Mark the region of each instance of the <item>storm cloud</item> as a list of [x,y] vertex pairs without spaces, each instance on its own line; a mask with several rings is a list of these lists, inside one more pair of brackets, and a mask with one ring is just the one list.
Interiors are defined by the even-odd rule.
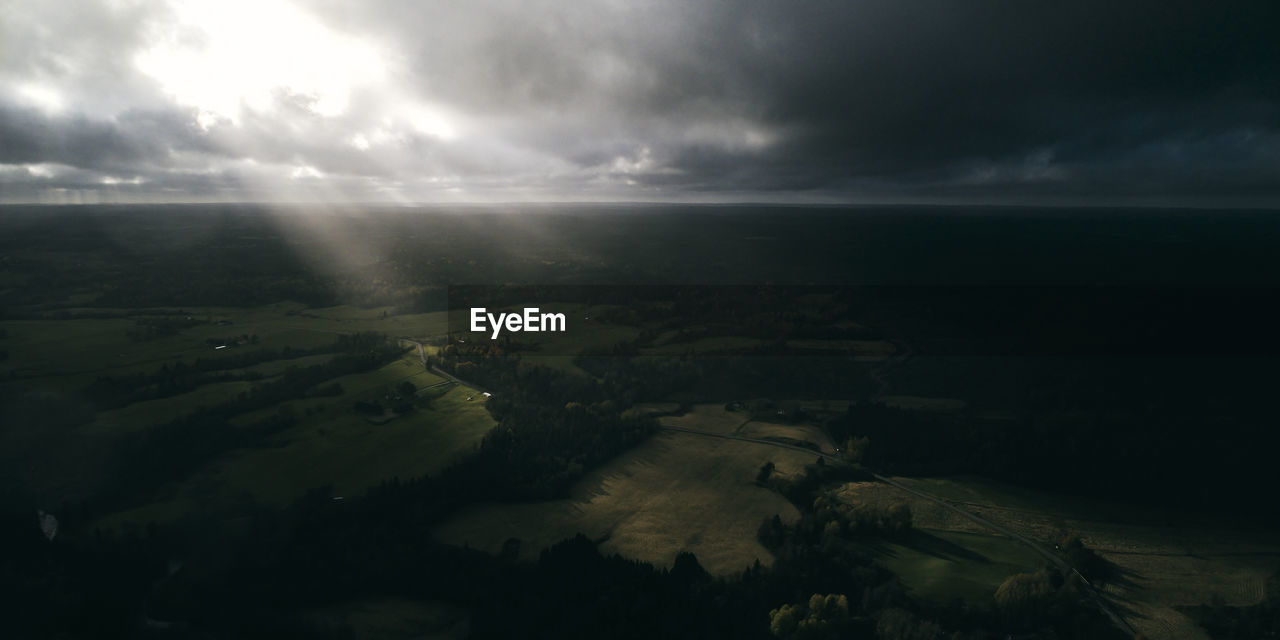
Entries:
[[1008,1],[692,2],[290,2],[274,0],[205,3],[116,0],[99,2],[8,2],[0,16],[0,201],[276,200],[281,201],[649,200],[1183,202],[1276,206],[1280,201],[1280,44],[1270,31],[1280,22],[1276,3],[1108,2],[1038,3]]

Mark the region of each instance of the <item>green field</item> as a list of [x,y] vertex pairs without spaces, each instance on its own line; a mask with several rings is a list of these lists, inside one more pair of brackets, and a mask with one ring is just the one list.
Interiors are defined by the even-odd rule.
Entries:
[[[943,498],[1050,547],[1064,536],[1075,535],[1116,567],[1122,577],[1106,585],[1103,591],[1125,607],[1128,622],[1149,637],[1202,639],[1207,637],[1178,607],[1205,604],[1217,598],[1229,606],[1249,606],[1264,599],[1266,580],[1280,568],[1280,545],[1269,532],[1236,526],[1229,522],[1163,509],[1060,495],[973,477],[895,478],[902,483]],[[993,560],[1026,548],[1007,538],[991,535],[986,529],[938,505],[880,483],[848,483],[841,491],[842,500],[881,505],[903,500],[912,507],[916,528]],[[982,565],[960,572],[947,563],[907,550],[882,559],[886,566],[902,576],[904,583],[923,594],[978,593],[980,584],[996,576],[984,574]],[[975,585],[973,576],[986,576]],[[997,547],[1009,549],[997,554]]]
[[913,597],[938,602],[948,602],[957,598],[974,604],[990,604],[996,590],[1008,576],[1018,573],[1033,572],[1043,568],[1045,560],[1029,548],[1005,537],[973,533],[923,530],[916,530],[905,541],[885,542],[867,545],[869,551],[878,562],[897,575]]
[[262,501],[283,502],[297,497],[310,488],[329,484],[338,495],[358,493],[380,481],[394,477],[407,479],[437,472],[468,452],[495,424],[480,400],[467,400],[475,391],[451,384],[448,391],[434,400],[431,407],[376,425],[349,411],[335,410],[332,418],[321,415],[281,434],[264,447],[232,453],[211,466],[208,473],[231,491],[245,491]]
[[393,477],[408,479],[437,472],[470,451],[495,424],[479,399],[466,400],[477,394],[465,387],[449,384],[443,394],[433,399],[431,407],[376,425],[349,410],[349,405],[336,405],[269,439],[263,446],[229,452],[194,472],[178,486],[167,489],[162,499],[106,518],[101,524],[111,527],[170,520],[200,508],[222,507],[247,499],[257,503],[282,504],[302,496],[310,489],[330,485],[337,496],[354,495]]
[[414,352],[406,351],[403,357],[375,370],[336,377],[326,381],[324,385],[338,383],[343,389],[343,395],[336,398],[317,397],[296,399],[277,405],[242,414],[233,419],[234,424],[247,425],[271,416],[278,411],[282,405],[289,405],[291,411],[305,414],[309,411],[316,411],[338,406],[349,409],[356,400],[381,401],[387,393],[392,392],[394,386],[407,381],[413,384],[420,390],[444,382],[444,378],[425,370]]
[[[288,302],[245,309],[221,308],[186,308],[178,318],[192,317],[192,324],[175,334],[144,341],[133,341],[128,335],[136,320],[154,318],[159,310],[148,309],[146,313],[95,308],[97,314],[120,314],[120,316],[73,319],[8,320],[0,324],[9,336],[5,343],[10,357],[0,365],[0,379],[7,384],[29,380],[67,390],[78,389],[100,376],[154,371],[164,364],[234,356],[246,350],[289,347],[297,349],[321,347],[332,343],[339,334],[375,331],[391,336],[407,336],[423,339],[439,337],[445,333],[445,313],[381,316],[389,310],[340,307],[309,309],[303,305]],[[256,345],[214,350],[205,340],[234,337],[244,334],[257,335]],[[267,367],[263,375],[272,375]]]
[[[614,553],[668,568],[680,551],[692,551],[711,574],[725,576],[741,571],[757,560],[771,565],[773,555],[758,542],[756,534],[761,521],[776,514],[791,522],[800,513],[778,493],[753,483],[760,467],[771,460],[780,476],[795,475],[816,458],[800,452],[744,442],[669,432],[657,436],[587,475],[572,488],[571,498],[537,503],[485,505],[467,509],[432,532],[442,541],[497,552],[509,537],[521,539],[521,557],[535,558],[541,549],[580,532],[601,542],[601,553]],[[701,405],[682,418],[664,418],[696,429],[723,430],[731,417],[740,423],[743,418],[712,405]]]
[[236,399],[237,394],[248,391],[253,385],[249,382],[241,381],[231,381],[203,385],[190,392],[165,398],[133,403],[118,409],[99,413],[96,420],[87,428],[97,431],[108,433],[141,429],[182,417],[201,407],[210,407]]
[[304,357],[268,361],[245,368],[244,371],[256,373],[268,377],[279,375],[291,367],[305,368],[311,366],[323,364],[332,358],[331,354],[318,354]]
[[[109,526],[168,520],[189,513],[249,502],[283,504],[318,486],[332,486],[337,495],[356,494],[390,477],[412,478],[436,472],[469,452],[494,425],[478,394],[425,370],[415,349],[406,349],[403,357],[373,370],[333,378],[315,386],[342,385],[342,395],[323,397],[306,394],[230,418],[233,425],[246,426],[278,414],[294,416],[296,425],[249,447],[223,452],[170,486],[157,487],[151,501],[100,521]],[[75,308],[45,320],[13,320],[0,323],[8,335],[5,346],[10,353],[1,370],[3,384],[18,389],[38,389],[73,403],[99,377],[157,373],[163,366],[240,357],[270,349],[285,354],[332,345],[341,334],[375,331],[388,336],[431,340],[444,334],[444,313],[396,315],[388,308],[331,307],[314,309],[285,302],[253,308],[94,309],[97,318],[76,318]],[[56,501],[92,485],[95,470],[111,469],[106,457],[114,439],[223,404],[291,369],[326,364],[335,354],[318,353],[221,368],[203,368],[208,377],[258,375],[258,380],[212,381],[180,394],[132,403],[95,414],[92,420],[63,435],[41,434],[42,439],[58,443],[56,465],[45,464],[40,486]],[[418,388],[417,410],[402,416],[385,415],[378,425],[351,409],[356,401],[386,402],[388,407],[404,381]],[[140,324],[159,319],[178,322],[178,332],[143,341],[129,336]],[[247,335],[257,336],[253,343],[215,349],[208,341]]]

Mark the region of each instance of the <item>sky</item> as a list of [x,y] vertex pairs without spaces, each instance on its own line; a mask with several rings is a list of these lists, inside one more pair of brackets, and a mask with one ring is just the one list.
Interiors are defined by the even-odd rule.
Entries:
[[548,202],[571,201],[1034,203],[1280,207],[1280,2],[899,0],[732,1],[638,0],[515,1],[325,0],[0,0],[0,202]]

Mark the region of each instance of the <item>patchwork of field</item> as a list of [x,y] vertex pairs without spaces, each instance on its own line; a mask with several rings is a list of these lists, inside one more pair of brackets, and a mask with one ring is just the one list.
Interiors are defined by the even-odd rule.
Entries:
[[[392,477],[411,478],[438,471],[468,453],[494,425],[478,393],[425,370],[414,348],[399,359],[373,370],[332,378],[323,385],[340,384],[341,395],[297,397],[232,418],[238,428],[281,414],[299,417],[297,424],[249,447],[220,452],[168,487],[158,487],[150,502],[100,520],[105,528],[138,527],[199,512],[231,512],[238,505],[284,505],[316,487],[331,486],[335,496],[351,496]],[[680,551],[692,551],[713,575],[728,576],[773,557],[755,538],[760,521],[776,514],[791,522],[800,514],[781,495],[754,483],[761,465],[772,461],[779,476],[797,474],[815,458],[800,451],[665,431],[582,478],[567,499],[536,503],[480,505],[461,512],[431,532],[442,541],[498,552],[509,538],[521,539],[521,557],[535,558],[541,549],[582,532],[600,543],[601,551],[668,567]],[[1073,534],[1117,567],[1121,576],[1103,589],[1132,626],[1152,638],[1206,638],[1177,607],[1219,601],[1231,606],[1255,605],[1265,597],[1266,579],[1280,569],[1280,537],[1236,523],[1194,519],[1171,511],[1054,495],[974,478],[898,478],[904,484],[942,498],[1047,545]],[[230,358],[261,349],[291,350],[292,356],[218,371],[242,377],[248,371],[268,381],[292,368],[325,364],[334,354],[322,352],[340,335],[368,331],[423,340],[445,334],[446,314],[394,315],[391,309],[309,308],[293,302],[248,309],[83,310],[97,316],[77,318],[77,309],[48,319],[4,321],[9,358],[0,364],[0,383],[39,389],[71,402],[99,377],[156,372],[163,365]],[[847,483],[838,496],[849,503],[884,507],[905,501],[912,509],[916,531],[904,539],[863,543],[867,551],[902,580],[914,596],[937,601],[987,602],[1008,575],[1041,569],[1045,561],[1021,543],[993,533],[948,509],[881,483]],[[50,440],[65,470],[45,471],[55,499],[62,485],[92,486],[92,474],[112,437],[138,431],[238,398],[256,383],[245,380],[212,381],[178,395],[137,402],[96,414],[94,419]],[[351,628],[357,637],[435,634],[442,638],[466,634],[464,615],[405,601],[370,601],[341,606],[315,618]],[[679,416],[662,416],[660,424],[726,435],[813,443],[826,454],[835,448],[820,428],[751,420],[747,413],[704,403]],[[566,353],[589,347],[606,347],[633,337],[638,329],[589,321],[591,309],[569,309],[581,332],[540,336],[542,349],[528,360],[585,376]],[[353,403],[391,400],[402,382],[410,382],[430,402],[405,415],[386,414],[376,420],[353,411]],[[659,342],[653,353],[708,352],[752,347],[757,340],[731,337]],[[884,396],[885,405],[916,411],[949,412],[964,409],[964,401],[943,397]],[[179,332],[140,341],[130,336],[142,318],[191,317]],[[869,357],[890,357],[893,345],[874,341],[814,342],[792,346],[847,349]],[[807,402],[806,410],[839,412],[847,402]],[[253,344],[235,345],[234,338],[251,335]]]
[[262,447],[234,452],[213,463],[193,480],[195,484],[210,480],[231,492],[245,491],[260,501],[279,503],[294,499],[314,487],[331,484],[336,495],[354,494],[391,477],[412,478],[437,472],[469,452],[495,424],[480,400],[467,400],[476,392],[451,384],[447,392],[435,398],[430,409],[420,409],[382,424],[372,424],[357,414],[337,410],[332,418],[307,421],[274,437]]
[[318,354],[310,356],[269,361],[245,368],[244,371],[257,373],[265,377],[269,377],[281,374],[291,367],[305,368],[311,366],[323,364],[332,357],[327,354]]
[[[10,357],[0,364],[0,380],[28,381],[68,390],[79,389],[100,376],[154,371],[163,364],[232,357],[247,349],[280,348],[309,349],[331,344],[337,335],[373,330],[392,336],[423,338],[442,336],[445,332],[445,313],[394,315],[386,308],[364,309],[343,306],[311,310],[300,304],[287,302],[248,309],[208,308],[127,310],[113,309],[91,309],[95,317],[75,318],[77,310],[71,309],[63,316],[37,320],[11,320],[0,323],[9,335],[5,345]],[[132,340],[127,334],[138,327],[136,321],[156,317],[192,319],[180,332],[143,341]],[[208,341],[237,337],[243,335],[258,336],[255,345],[215,350]]]
[[447,382],[444,378],[424,369],[414,350],[404,354],[401,358],[375,370],[335,377],[323,383],[324,385],[337,384],[343,388],[343,394],[337,398],[314,397],[310,398],[300,398],[236,416],[231,422],[238,425],[248,425],[271,416],[287,404],[292,412],[306,414],[325,410],[336,403],[348,409],[355,400],[379,401],[397,385],[409,381],[420,391]]
[[[1235,523],[1218,523],[1152,508],[1135,508],[1116,503],[1055,495],[975,478],[895,478],[902,483],[953,502],[967,510],[1049,545],[1067,535],[1074,535],[1118,568],[1121,577],[1103,588],[1132,627],[1153,638],[1206,638],[1203,632],[1175,607],[1208,603],[1216,597],[1229,606],[1248,606],[1262,601],[1267,578],[1280,569],[1280,542],[1273,531],[1254,530]],[[841,490],[841,498],[855,503],[884,505],[905,501],[911,506],[916,526],[934,535],[966,535],[970,541],[985,538],[1009,547],[1022,545],[993,533],[941,506],[879,483],[849,483]],[[908,582],[910,571],[900,573],[909,586],[924,588],[926,584]]]
[[[579,533],[600,541],[600,552],[649,562],[660,567],[670,567],[678,552],[691,551],[713,575],[726,576],[742,571],[756,561],[771,565],[773,557],[756,539],[761,521],[776,514],[789,522],[799,517],[798,511],[780,495],[753,482],[761,466],[772,460],[779,474],[797,474],[814,459],[804,453],[743,442],[666,431],[592,472],[575,485],[568,499],[522,504],[492,504],[466,509],[432,532],[443,542],[477,548],[496,553],[509,538],[521,539],[521,557],[536,558],[540,550]],[[725,421],[705,405],[680,418],[663,418],[696,427],[718,428],[715,423]]]
[[87,426],[87,430],[105,433],[118,433],[143,429],[152,425],[161,424],[188,414],[201,407],[210,407],[234,400],[239,394],[252,388],[252,383],[243,381],[229,381],[203,385],[187,393],[153,400],[132,403],[118,409],[98,413],[94,422]]
[[[118,409],[98,413],[95,421],[86,428],[93,432],[112,433],[142,429],[184,416],[202,407],[210,407],[236,399],[238,395],[251,389],[254,383],[243,381],[206,383],[189,392],[163,398],[132,403]],[[407,353],[404,357],[375,370],[333,378],[323,384],[337,383],[343,387],[343,397],[348,404],[355,399],[378,400],[376,392],[388,390],[394,385],[408,381],[421,390],[447,382],[444,378],[423,369],[415,353]],[[251,424],[275,414],[286,403],[290,411],[307,413],[322,410],[336,401],[332,397],[300,398],[236,416],[231,422],[242,425]],[[293,367],[303,368],[323,364],[331,358],[330,353],[292,359],[269,361],[251,368],[265,376],[264,381]]]
[[[179,394],[134,402],[94,414],[92,421],[56,433],[31,426],[21,442],[11,433],[8,442],[33,449],[24,454],[36,490],[50,503],[76,498],[93,488],[111,468],[109,459],[116,439],[239,399],[257,384],[268,383],[290,370],[325,364],[336,355],[329,349],[340,335],[368,331],[427,340],[444,334],[445,313],[394,315],[391,309],[340,307],[314,309],[288,302],[247,309],[71,309],[49,319],[3,321],[9,358],[1,365],[0,384],[41,392],[65,403],[90,404],[81,394],[101,376],[123,379],[130,374],[154,375],[165,366],[202,361],[201,370],[209,381]],[[100,520],[100,524],[114,528],[170,520],[188,513],[233,510],[230,504],[283,504],[316,487],[331,486],[336,494],[354,495],[391,477],[411,478],[438,471],[470,451],[494,425],[479,394],[425,370],[415,349],[407,349],[401,358],[375,369],[332,378],[312,387],[342,388],[339,395],[304,394],[230,418],[232,426],[250,425],[277,415],[294,416],[296,425],[244,448],[219,453],[170,486],[156,487],[150,502]],[[406,381],[416,386],[418,408],[405,415],[366,416],[353,411],[355,401],[392,403]],[[171,333],[138,341],[136,332],[155,320],[169,323]],[[287,357],[244,364],[244,354],[276,353]],[[44,453],[38,467],[32,451]]]
[[474,390],[449,383],[432,400],[431,406],[377,425],[348,409],[347,402],[330,406],[292,428],[271,437],[259,447],[231,451],[190,474],[180,485],[168,489],[160,500],[107,517],[99,524],[111,528],[171,520],[196,511],[221,508],[247,498],[257,503],[284,504],[317,487],[330,486],[336,496],[355,495],[392,477],[411,478],[437,472],[470,452],[495,424]]

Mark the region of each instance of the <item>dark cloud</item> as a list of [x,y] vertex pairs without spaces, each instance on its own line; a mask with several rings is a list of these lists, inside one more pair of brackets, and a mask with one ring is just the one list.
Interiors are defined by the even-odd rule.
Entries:
[[126,111],[112,120],[94,120],[81,115],[51,116],[34,109],[0,105],[0,164],[28,164],[55,163],[86,169],[125,170],[165,163],[174,152],[214,153],[214,149],[198,130],[190,113],[169,111],[163,112]]
[[[102,8],[104,31],[89,38],[118,89],[101,88],[102,100],[76,95],[70,109],[42,111],[0,94],[0,165],[60,164],[86,171],[135,171],[167,189],[215,189],[222,193],[256,183],[322,175],[336,196],[362,200],[397,189],[402,199],[434,199],[446,188],[476,198],[663,198],[766,197],[1032,199],[1164,198],[1181,195],[1272,205],[1280,203],[1280,41],[1270,31],[1280,20],[1276,3],[1118,2],[1029,3],[1016,1],[702,2],[521,2],[427,3],[389,0],[359,3],[319,2],[302,5],[325,29],[375,44],[384,55],[387,77],[375,86],[356,86],[342,113],[319,113],[314,94],[282,91],[266,106],[212,122],[130,63],[172,16],[169,10],[130,3],[130,21]],[[17,80],[55,75],[57,44],[75,33],[25,37],[28,53],[2,73]],[[63,30],[93,31],[77,21]],[[58,72],[84,78],[82,68]]]
[[1235,6],[1229,11],[1166,2],[1143,9],[1124,3],[1064,3],[1057,9],[1018,3],[860,3],[840,3],[821,16],[794,16],[767,4],[754,22],[772,26],[774,55],[761,62],[746,38],[725,37],[733,44],[722,63],[728,73],[755,78],[748,95],[730,96],[763,111],[766,122],[792,134],[763,158],[762,172],[742,171],[733,155],[695,148],[684,149],[678,164],[702,175],[723,163],[722,174],[754,180],[776,175],[779,188],[815,188],[875,179],[911,185],[984,162],[1016,166],[1047,153],[1074,166],[1096,163],[1119,171],[1116,159],[1145,160],[1140,174],[1164,165],[1173,180],[1203,161],[1212,172],[1265,151],[1270,134],[1214,149],[1229,158],[1151,157],[1152,149],[1185,147],[1184,140],[1230,136],[1239,131],[1274,132],[1280,123],[1275,76],[1280,67],[1280,50],[1264,25],[1277,24],[1274,5]]

